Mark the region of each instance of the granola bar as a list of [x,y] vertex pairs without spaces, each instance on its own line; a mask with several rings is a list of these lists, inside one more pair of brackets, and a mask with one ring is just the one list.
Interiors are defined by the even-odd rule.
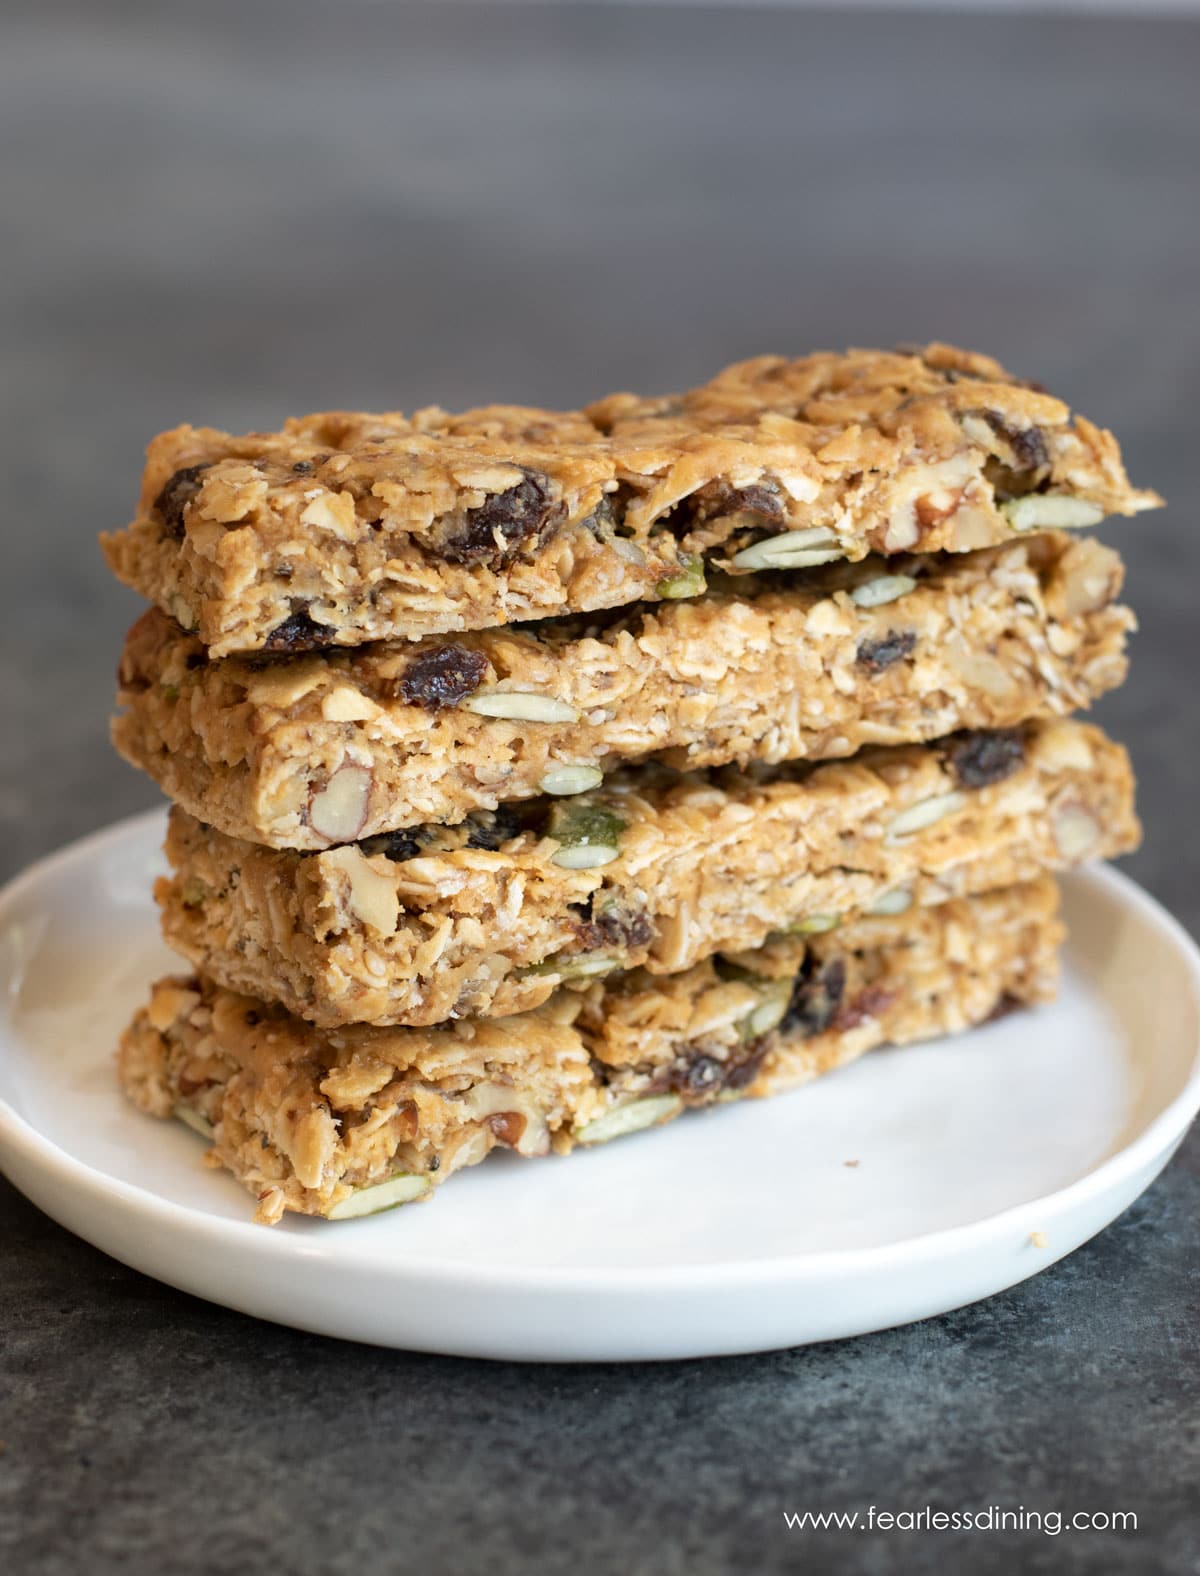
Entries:
[[195,817],[233,836],[275,847],[317,849],[424,823],[453,823],[506,802],[595,783],[598,773],[654,755],[678,769],[847,756],[866,744],[920,742],[962,728],[999,728],[1084,706],[1123,680],[1130,613],[1115,604],[1123,573],[1117,555],[1094,540],[1050,532],[981,552],[870,560],[791,578],[758,577],[749,589],[583,620],[323,654],[205,661],[203,646],[156,610],[133,626],[121,664],[116,747]]
[[159,1117],[179,1116],[211,1137],[213,1163],[226,1166],[258,1200],[257,1220],[273,1224],[288,1210],[344,1219],[424,1196],[455,1171],[481,1160],[497,1145],[531,1156],[619,1137],[722,1099],[771,1095],[796,1086],[883,1043],[906,1043],[978,1024],[1006,1003],[1043,1001],[1053,994],[1060,929],[1054,883],[1045,877],[1026,886],[895,916],[868,919],[830,934],[776,941],[755,953],[705,961],[685,973],[662,977],[638,971],[584,991],[560,991],[536,1011],[511,1018],[460,1022],[432,1029],[359,1026],[324,1032],[276,1008],[193,977],[162,980],[122,1038],[118,1071],[127,1094],[141,1109]]
[[561,985],[643,965],[652,973],[677,973],[717,951],[760,947],[773,931],[824,932],[879,908],[895,913],[1032,879],[1038,872],[1129,851],[1139,840],[1128,756],[1094,726],[1055,720],[1004,732],[963,733],[930,745],[868,749],[847,762],[743,774],[727,771],[681,777],[652,767],[615,775],[599,790],[570,801],[531,801],[522,814],[482,815],[452,828],[430,827],[319,853],[276,851],[223,835],[175,809],[166,844],[175,873],[157,886],[167,942],[218,984],[276,1002],[324,1028],[361,1023],[425,1025],[457,1017],[509,1015],[536,1007]]
[[738,364],[683,396],[649,400],[618,394],[578,413],[493,406],[452,416],[435,408],[414,415],[326,413],[289,421],[282,432],[241,436],[185,426],[159,436],[150,446],[136,520],[102,542],[113,572],[189,629],[216,656],[259,649],[292,650],[475,629],[702,592],[708,566],[735,573],[882,553],[963,551],[1007,541],[1015,531],[1091,525],[1108,513],[1131,514],[1158,504],[1157,495],[1130,487],[1113,437],[1032,384],[1018,382],[989,358],[939,345],[915,351],[824,353],[793,361],[768,356]]

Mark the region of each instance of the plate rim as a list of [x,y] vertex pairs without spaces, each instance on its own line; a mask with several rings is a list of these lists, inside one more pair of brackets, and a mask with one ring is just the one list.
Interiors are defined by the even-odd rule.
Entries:
[[[866,1247],[827,1248],[728,1261],[712,1260],[672,1265],[538,1266],[475,1265],[378,1253],[355,1256],[353,1269],[400,1282],[415,1280],[440,1289],[554,1294],[563,1291],[659,1293],[714,1285],[795,1286],[857,1271],[865,1273],[937,1261],[967,1238],[998,1237],[1023,1226],[1034,1211],[1051,1227],[1057,1217],[1133,1179],[1141,1170],[1166,1163],[1200,1110],[1200,1033],[1182,1088],[1129,1143],[1065,1186],[974,1220]],[[60,1187],[80,1187],[104,1211],[117,1202],[131,1217],[140,1215],[155,1226],[185,1230],[205,1248],[251,1249],[264,1265],[304,1258],[316,1263],[336,1258],[332,1243],[309,1240],[165,1199],[152,1190],[110,1175],[73,1155],[40,1131],[0,1095],[0,1171],[7,1173],[6,1156],[15,1152],[29,1167],[47,1172]],[[1200,1013],[1200,948],[1180,922],[1134,879],[1104,863],[1083,865],[1059,878],[1065,886],[1090,886],[1124,906],[1132,907],[1181,957]],[[74,862],[166,822],[164,806],[119,819],[32,862],[0,888],[0,924],[30,890]],[[0,1017],[0,1054],[11,1031],[8,1022]],[[354,1223],[338,1223],[339,1242]],[[1049,1252],[1046,1267],[1059,1255]]]

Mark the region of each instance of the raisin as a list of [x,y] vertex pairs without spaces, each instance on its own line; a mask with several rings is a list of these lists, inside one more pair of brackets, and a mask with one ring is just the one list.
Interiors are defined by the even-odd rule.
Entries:
[[682,1076],[681,1082],[683,1089],[690,1094],[697,1095],[711,1094],[723,1087],[725,1079],[725,1068],[722,1062],[714,1058],[706,1056],[699,1056],[688,1065]]
[[502,805],[494,811],[475,812],[467,818],[467,848],[488,851],[497,851],[504,844],[520,834],[521,826],[518,814],[512,806]]
[[459,645],[451,644],[421,653],[410,662],[396,685],[396,694],[407,703],[433,711],[454,705],[478,688],[487,670],[487,659],[481,652]]
[[523,480],[504,492],[490,496],[479,506],[464,513],[460,528],[444,541],[441,548],[442,556],[452,563],[486,563],[495,570],[509,566],[526,547],[542,538],[565,514],[565,507],[550,497],[548,477],[527,469]]
[[208,464],[198,464],[177,470],[165,484],[157,496],[152,507],[162,522],[165,534],[181,542],[185,534],[184,509],[196,496],[200,489],[202,475],[209,468]]
[[609,902],[596,915],[593,894],[579,909],[581,916],[577,931],[580,950],[587,951],[615,949],[631,950],[647,945],[653,938],[655,931],[652,922],[642,910],[629,908],[618,902]]
[[846,973],[844,961],[838,957],[819,967],[811,956],[806,960],[796,980],[786,1013],[779,1026],[780,1034],[798,1034],[802,1037],[811,1037],[828,1029],[838,1014],[844,994]]
[[915,648],[917,637],[913,631],[889,631],[884,636],[873,640],[864,640],[857,648],[856,661],[873,674],[877,674],[910,655]]
[[293,472],[298,475],[307,475],[313,473],[314,467],[312,460],[303,460],[293,463],[291,468]]
[[946,753],[950,764],[960,784],[966,788],[977,789],[1002,781],[1020,768],[1025,758],[1024,738],[1020,730],[966,731],[948,741]]
[[416,857],[422,852],[425,839],[423,828],[411,828],[374,836],[362,843],[363,850],[367,855],[382,854],[393,862],[403,862]]
[[328,646],[334,643],[332,632],[328,627],[314,622],[305,609],[295,612],[269,633],[262,649],[268,652],[287,652]]
[[1050,464],[1050,456],[1042,429],[1034,425],[1024,428],[1010,427],[999,413],[988,410],[983,412],[984,419],[997,435],[1003,439],[1012,451],[1016,463],[1014,468],[1021,471],[1037,470]]
[[836,1017],[835,1027],[840,1032],[848,1032],[870,1018],[879,1016],[898,996],[898,991],[887,989],[881,986],[871,986],[860,992]]

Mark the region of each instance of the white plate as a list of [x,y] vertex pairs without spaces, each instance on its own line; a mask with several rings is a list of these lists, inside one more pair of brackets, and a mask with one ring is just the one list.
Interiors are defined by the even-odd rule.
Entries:
[[229,1177],[201,1166],[202,1143],[181,1125],[144,1118],[122,1100],[111,1057],[118,1033],[154,975],[177,964],[159,941],[150,890],[164,824],[158,812],[116,825],[31,868],[0,896],[0,1162],[17,1186],[53,1218],[121,1261],[198,1296],[278,1322],[345,1338],[437,1352],[530,1360],[655,1359],[762,1350],[857,1334],[943,1312],[1011,1286],[1070,1252],[1125,1210],[1166,1164],[1200,1104],[1200,955],[1178,925],[1130,881],[1104,868],[1078,874],[1065,883],[1071,935],[1063,993],[1055,1005],[924,1047],[880,1051],[826,1079],[778,1100],[723,1107],[602,1149],[532,1164],[504,1154],[457,1178],[428,1204],[342,1225],[294,1218],[271,1230],[249,1223],[249,1199]]

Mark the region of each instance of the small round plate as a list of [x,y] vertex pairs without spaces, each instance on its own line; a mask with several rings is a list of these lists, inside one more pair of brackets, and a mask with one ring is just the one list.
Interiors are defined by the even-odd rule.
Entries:
[[203,1142],[181,1125],[143,1117],[121,1097],[112,1065],[115,1040],[155,974],[180,966],[161,945],[150,891],[164,825],[160,812],[116,825],[31,868],[0,895],[0,1166],[52,1218],[125,1263],[193,1294],[273,1321],[349,1339],[442,1353],[526,1360],[638,1360],[749,1352],[855,1335],[946,1311],[1010,1287],[1069,1253],[1124,1211],[1166,1164],[1200,1105],[1200,955],[1180,927],[1130,880],[1098,867],[1064,882],[1071,937],[1059,1001],[926,1046],[885,1050],[787,1097],[715,1109],[605,1148],[533,1164],[504,1154],[457,1178],[428,1204],[344,1224],[292,1218],[272,1230],[251,1224],[249,1199],[230,1177],[202,1166]]

